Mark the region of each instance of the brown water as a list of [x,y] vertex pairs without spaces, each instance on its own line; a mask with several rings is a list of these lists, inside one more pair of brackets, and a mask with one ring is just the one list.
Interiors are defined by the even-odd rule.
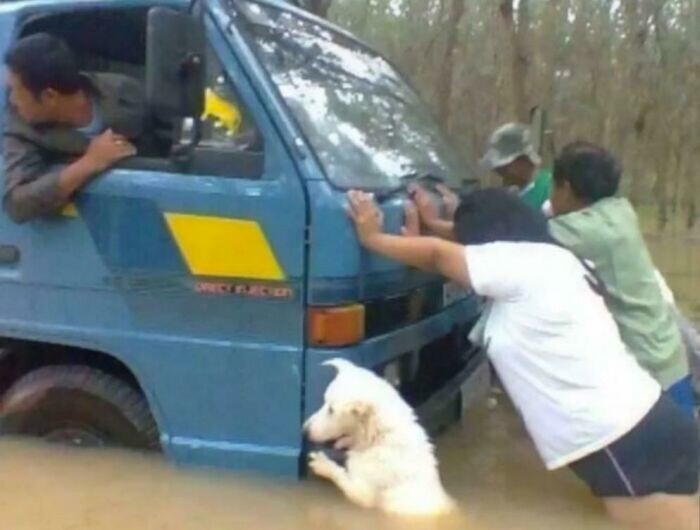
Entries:
[[607,522],[598,504],[568,471],[548,474],[538,460],[518,421],[506,405],[501,404],[494,410],[479,408],[469,413],[463,423],[440,437],[438,447],[446,487],[458,500],[463,514],[441,521],[407,523],[356,508],[345,501],[330,485],[313,480],[294,482],[263,481],[218,471],[187,471],[174,468],[161,459],[128,453],[62,449],[24,441],[0,441],[0,530],[217,530],[221,529],[366,530],[422,529],[439,530],[614,530],[614,526]]

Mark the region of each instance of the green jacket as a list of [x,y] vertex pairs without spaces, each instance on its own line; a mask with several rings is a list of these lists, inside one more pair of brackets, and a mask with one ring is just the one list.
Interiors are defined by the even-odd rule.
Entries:
[[622,339],[630,352],[635,355],[640,364],[666,389],[688,375],[689,369],[679,330],[669,306],[664,300],[655,275],[655,268],[639,228],[637,217],[631,204],[625,198],[606,198],[582,210],[555,218],[550,221],[550,229],[554,237],[578,256],[593,263],[608,292],[606,302],[618,326]]
[[552,185],[552,174],[550,170],[546,169],[540,169],[536,174],[531,184],[519,192],[522,201],[541,212],[550,197]]

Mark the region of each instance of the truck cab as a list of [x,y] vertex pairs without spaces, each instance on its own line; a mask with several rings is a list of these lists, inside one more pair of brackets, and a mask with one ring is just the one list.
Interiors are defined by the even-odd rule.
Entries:
[[[362,250],[345,211],[345,191],[356,188],[374,192],[384,212],[387,231],[400,232],[408,182],[427,177],[463,189],[474,185],[468,166],[446,142],[422,100],[387,60],[350,34],[281,0],[0,0],[0,55],[21,37],[44,31],[64,39],[77,55],[83,71],[125,74],[143,83],[152,123],[163,143],[159,152],[138,155],[95,178],[57,215],[18,223],[0,210],[0,433],[87,446],[116,445],[162,451],[176,463],[215,466],[286,476],[300,476],[305,470],[303,421],[318,408],[333,371],[322,363],[338,356],[378,372],[398,388],[433,433],[459,419],[465,400],[481,395],[489,379],[484,352],[469,344],[468,333],[479,315],[479,300],[436,276],[416,271]],[[4,72],[0,73],[0,99],[7,101]],[[0,130],[5,126],[7,105],[0,110]],[[4,180],[4,161],[0,152],[0,181]]]

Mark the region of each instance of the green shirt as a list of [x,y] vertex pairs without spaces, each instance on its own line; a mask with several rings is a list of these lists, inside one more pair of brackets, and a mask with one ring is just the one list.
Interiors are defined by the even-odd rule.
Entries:
[[618,326],[623,342],[641,364],[666,390],[689,373],[687,360],[678,327],[675,322],[670,308],[664,300],[655,275],[655,268],[639,228],[637,217],[631,204],[625,198],[605,198],[582,210],[555,218],[550,221],[550,230],[555,238],[581,258],[592,262],[607,290],[606,302]]
[[520,198],[527,204],[539,211],[541,211],[546,202],[549,200],[552,186],[552,172],[546,169],[540,169],[536,174],[532,183],[520,191]]

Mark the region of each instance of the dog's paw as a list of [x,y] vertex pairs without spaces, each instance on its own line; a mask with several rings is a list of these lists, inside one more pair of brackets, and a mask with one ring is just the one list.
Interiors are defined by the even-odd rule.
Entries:
[[320,452],[314,452],[309,455],[309,467],[314,474],[322,478],[331,479],[340,467],[324,453]]

